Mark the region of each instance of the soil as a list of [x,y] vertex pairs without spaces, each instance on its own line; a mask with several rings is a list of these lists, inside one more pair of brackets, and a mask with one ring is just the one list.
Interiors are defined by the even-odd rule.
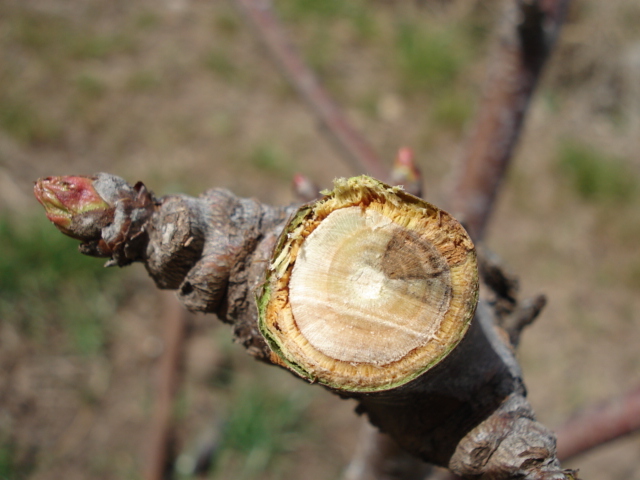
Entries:
[[[319,129],[314,118],[286,82],[231,3],[188,0],[74,1],[6,0],[0,4],[0,212],[9,217],[45,219],[31,192],[34,179],[44,176],[108,171],[134,182],[141,179],[157,194],[180,192],[195,194],[215,185],[277,205],[296,201],[290,183],[294,172],[302,172],[326,189],[335,177],[355,175]],[[563,36],[532,105],[525,130],[492,219],[486,243],[520,279],[523,297],[545,292],[549,301],[541,317],[524,333],[519,352],[531,401],[543,423],[557,427],[578,409],[622,393],[640,384],[640,253],[640,155],[640,7],[634,0],[584,1],[574,3]],[[424,176],[427,200],[440,205],[446,194],[450,175],[480,90],[499,7],[465,1],[413,2],[355,1],[347,10],[323,11],[289,0],[276,2],[296,43],[363,134],[389,163],[400,146],[412,146]],[[43,340],[31,338],[10,322],[0,320],[0,479],[142,479],[162,338],[164,300],[139,265],[111,273],[121,278],[127,293],[119,297],[104,348],[89,355],[68,351],[64,330]],[[252,362],[213,316],[193,316],[177,409],[179,466],[187,465],[190,453],[227,433],[240,407],[256,405],[257,392],[266,391],[294,422],[290,424],[265,408],[268,448],[252,433],[252,443],[221,441],[214,466],[200,478],[335,479],[353,453],[360,421],[351,404],[293,378],[289,373]],[[400,61],[397,30],[418,22],[429,32],[473,30],[474,42],[450,47],[462,51],[463,65],[449,86],[430,80],[418,88]],[[639,435],[628,436],[566,463],[584,478],[640,480]],[[626,195],[593,180],[587,193],[576,181],[576,171],[561,168],[562,146],[577,143],[600,155],[611,169],[597,170],[599,179],[621,166],[632,187]],[[439,117],[439,96],[472,99],[455,114]]]

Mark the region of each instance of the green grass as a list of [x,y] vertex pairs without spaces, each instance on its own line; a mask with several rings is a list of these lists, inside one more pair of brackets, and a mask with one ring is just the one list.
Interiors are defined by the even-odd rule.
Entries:
[[76,87],[80,94],[88,98],[97,99],[103,98],[107,90],[106,83],[101,79],[93,75],[87,73],[79,75],[76,79]]
[[321,1],[311,0],[288,0],[278,2],[281,12],[292,20],[298,20],[325,19],[334,20],[348,14],[353,10],[353,6],[348,2],[344,2],[340,0],[325,0]]
[[26,99],[15,96],[5,95],[0,92],[0,129],[20,143],[24,145],[29,144],[40,144],[56,142],[61,138],[62,133],[60,128],[51,120],[44,115]]
[[375,24],[372,14],[372,10],[367,2],[360,0],[354,0],[347,2],[340,0],[284,0],[277,3],[280,11],[286,21],[311,23],[309,22],[334,22],[337,20],[346,20],[351,24],[359,35],[368,38],[375,33]]
[[0,15],[4,14],[4,28],[0,37],[0,48],[8,54],[0,66],[0,130],[22,146],[57,146],[63,143],[73,121],[65,117],[65,102],[73,112],[80,112],[78,119],[90,124],[92,119],[83,118],[97,112],[91,107],[111,93],[107,82],[102,76],[92,73],[97,65],[116,56],[126,56],[135,52],[135,32],[131,25],[122,25],[107,31],[100,31],[87,22],[76,21],[59,14],[17,6],[10,8],[0,7]]
[[266,173],[270,173],[287,179],[291,178],[293,174],[293,162],[277,147],[268,143],[257,145],[249,155],[248,160],[251,166]]
[[233,399],[223,431],[220,450],[213,471],[212,478],[234,478],[241,480],[263,478],[264,472],[273,472],[278,470],[285,454],[294,451],[302,438],[307,421],[305,414],[309,400],[306,389],[290,392],[277,390],[277,386],[262,385],[257,382],[247,386],[238,386]]
[[624,160],[613,155],[608,154],[586,144],[571,140],[565,140],[560,144],[557,159],[560,170],[570,182],[576,194],[586,201],[606,203],[621,203],[631,201],[638,193],[638,176]]
[[449,91],[444,92],[434,99],[434,105],[431,111],[431,116],[436,126],[439,126],[458,134],[462,133],[463,129],[471,115],[473,111],[473,102],[466,91],[458,91],[454,89]]
[[220,77],[226,80],[230,80],[237,76],[238,70],[227,52],[222,49],[216,48],[210,50],[204,59],[204,63],[206,67]]
[[439,91],[451,87],[460,74],[465,62],[464,47],[462,40],[457,37],[456,30],[451,28],[443,29],[428,27],[419,22],[406,21],[399,24],[397,28],[395,55],[402,85],[409,91]]
[[141,70],[132,73],[127,80],[126,86],[129,91],[135,93],[142,93],[152,91],[161,85],[161,80],[159,76],[153,72],[145,70]]
[[67,351],[80,354],[97,354],[104,348],[108,339],[107,321],[114,315],[118,301],[124,294],[121,273],[101,268],[102,260],[82,256],[77,251],[78,242],[63,236],[45,218],[19,220],[0,217],[0,243],[4,249],[0,259],[0,318],[12,324],[24,335],[43,345],[61,336]]
[[23,12],[13,17],[11,35],[15,42],[30,51],[39,54],[39,57],[51,61],[68,59],[83,60],[101,60],[115,54],[131,52],[134,46],[131,38],[121,31],[109,34],[97,34],[89,26],[76,24],[65,18],[52,14],[29,12]]
[[0,447],[0,480],[13,480],[18,478],[17,468],[15,464],[15,453],[13,448],[9,445],[2,444]]
[[[368,3],[362,0],[345,1],[341,0],[281,0],[277,5],[279,13],[287,27],[291,28],[297,25],[305,25],[306,44],[298,46],[304,51],[306,60],[313,69],[320,73],[325,73],[338,54],[340,50],[355,43],[360,46],[369,45],[379,40],[379,29],[373,11]],[[346,33],[340,45],[336,40],[334,33],[338,23]]]
[[161,24],[161,19],[157,13],[150,11],[146,11],[139,14],[135,19],[134,23],[135,27],[145,30],[154,28]]
[[229,10],[218,14],[215,18],[213,27],[214,27],[216,34],[219,34],[228,39],[234,38],[242,29],[243,25],[240,18],[235,11]]
[[0,432],[1,437],[0,442],[0,480],[22,480],[28,478],[30,474],[35,468],[30,454],[20,456],[17,446],[13,441],[9,440],[7,435]]

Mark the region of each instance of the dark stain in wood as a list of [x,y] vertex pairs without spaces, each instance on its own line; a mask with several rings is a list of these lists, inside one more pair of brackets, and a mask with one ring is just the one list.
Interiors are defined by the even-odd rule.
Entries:
[[406,280],[433,279],[441,276],[450,269],[444,257],[439,253],[435,246],[414,232],[405,230],[396,232],[387,244],[381,263],[383,273],[390,279]]

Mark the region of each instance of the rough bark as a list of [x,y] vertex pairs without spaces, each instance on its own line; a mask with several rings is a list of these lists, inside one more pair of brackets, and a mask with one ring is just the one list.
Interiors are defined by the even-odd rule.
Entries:
[[[258,312],[254,299],[255,292],[264,280],[274,246],[295,207],[270,207],[252,199],[239,199],[227,190],[213,189],[196,198],[179,195],[157,199],[140,184],[132,188],[116,177],[101,173],[92,178],[96,191],[111,207],[99,218],[112,220],[96,234],[71,234],[83,241],[80,251],[110,258],[106,265],[125,265],[134,261],[142,261],[159,288],[177,289],[178,298],[191,310],[217,314],[221,320],[231,324],[237,340],[257,359],[281,365],[276,354],[271,351],[258,329]],[[371,393],[340,391],[340,396],[354,398],[359,402],[357,410],[408,452],[424,461],[446,467],[464,478],[507,479],[572,479],[575,473],[562,470],[556,458],[554,435],[537,421],[526,398],[520,370],[506,336],[497,326],[491,306],[481,301],[467,334],[450,355],[416,380],[394,389]],[[58,177],[38,181],[35,192],[46,209],[49,195],[61,181]]]

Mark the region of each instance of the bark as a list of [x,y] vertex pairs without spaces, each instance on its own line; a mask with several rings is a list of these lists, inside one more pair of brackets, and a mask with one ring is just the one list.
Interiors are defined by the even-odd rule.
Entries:
[[[277,241],[295,207],[270,207],[252,199],[242,199],[223,189],[209,190],[198,198],[176,195],[157,199],[140,184],[132,188],[116,177],[101,173],[92,179],[96,190],[112,208],[104,214],[113,220],[101,229],[98,236],[73,235],[83,241],[80,250],[91,255],[109,257],[107,264],[123,266],[134,261],[142,262],[160,289],[176,289],[178,297],[190,310],[217,314],[221,320],[232,325],[236,339],[257,359],[282,366],[280,357],[269,348],[259,330],[255,293],[263,283]],[[481,301],[466,335],[446,358],[418,378],[397,388],[370,393],[341,390],[338,395],[358,400],[357,412],[366,415],[371,423],[411,454],[427,462],[444,467],[465,478],[506,479],[573,479],[575,473],[562,470],[556,457],[554,435],[537,421],[527,400],[520,370],[504,331],[496,326],[496,318],[491,305]],[[62,180],[50,178],[37,182],[36,193],[44,205],[47,201],[42,192],[49,192]]]
[[197,199],[185,196],[168,196],[159,201],[144,230],[147,237],[146,245],[139,245],[139,258],[159,288],[176,289],[179,300],[191,311],[217,314],[222,321],[232,324],[235,337],[255,358],[269,361],[272,353],[257,328],[257,311],[254,300],[255,292],[263,280],[271,252],[288,216],[295,211],[293,207],[270,208],[252,199],[240,199],[225,189],[211,189]]

